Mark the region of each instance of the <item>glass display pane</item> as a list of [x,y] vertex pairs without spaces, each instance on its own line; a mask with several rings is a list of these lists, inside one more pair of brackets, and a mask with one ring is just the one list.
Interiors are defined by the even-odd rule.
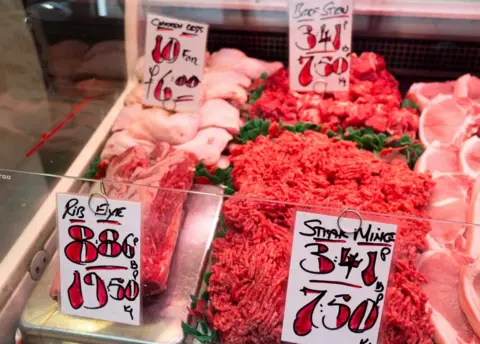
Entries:
[[[186,334],[204,342],[280,344],[296,210],[306,210],[338,216],[347,209],[358,212],[364,221],[392,222],[399,226],[392,267],[385,289],[379,343],[480,342],[477,283],[480,170],[480,43],[480,3],[472,0],[359,0],[347,8],[328,0],[305,12],[307,1],[298,1],[303,14],[315,13],[314,18],[298,22],[289,17],[287,0],[113,0],[31,1],[12,0],[0,6],[0,194],[5,196],[0,211],[0,310],[0,331],[12,337],[20,323],[25,343],[41,341],[98,342],[180,342]],[[145,214],[142,225],[147,243],[141,285],[145,297],[144,324],[138,328],[62,315],[55,282],[61,250],[57,250],[56,197],[58,193],[94,194],[103,192],[107,198],[141,202]],[[198,37],[199,24],[209,25],[206,44]],[[331,79],[346,90],[332,89]],[[182,104],[195,104],[199,104],[184,111]],[[157,16],[155,23],[146,19],[150,15]]]

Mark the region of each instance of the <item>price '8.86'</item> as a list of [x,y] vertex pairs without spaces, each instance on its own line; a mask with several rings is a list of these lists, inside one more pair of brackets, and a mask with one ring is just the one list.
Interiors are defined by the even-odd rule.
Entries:
[[64,251],[67,258],[72,262],[76,264],[82,265],[95,262],[99,255],[106,257],[114,258],[123,253],[125,257],[130,259],[135,256],[135,247],[139,239],[132,234],[127,235],[121,244],[118,242],[119,234],[115,229],[106,229],[99,234],[97,242],[99,242],[98,248],[92,241],[95,235],[91,229],[85,226],[74,225],[69,228],[68,232],[73,241],[66,246]]

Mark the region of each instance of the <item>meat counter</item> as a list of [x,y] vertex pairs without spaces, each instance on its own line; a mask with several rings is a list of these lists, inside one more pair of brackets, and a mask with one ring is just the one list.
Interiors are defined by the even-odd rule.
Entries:
[[[69,115],[77,109],[80,114],[86,114],[86,106],[96,105],[89,112],[94,115],[74,116],[86,122],[80,123],[85,132],[60,130],[43,144],[42,148],[18,163],[7,157],[6,176],[19,176],[16,171],[48,173],[65,176],[61,178],[28,177],[41,186],[38,192],[44,203],[31,205],[38,211],[4,259],[1,270],[6,278],[1,282],[2,300],[7,303],[15,286],[24,276],[15,271],[27,271],[36,252],[44,248],[49,257],[53,256],[55,243],[48,247],[46,240],[53,231],[52,216],[55,209],[53,198],[56,192],[79,190],[80,183],[75,178],[82,176],[89,168],[90,164],[101,151],[128,96],[137,85],[136,68],[143,51],[143,10],[154,10],[158,2],[149,2],[140,7],[132,1],[119,6],[102,20],[96,21],[94,28],[106,28],[99,33],[93,29],[88,30],[81,26],[81,17],[66,19],[77,38],[86,36],[87,45],[68,42],[50,49],[46,47],[70,38],[65,31],[57,30],[59,18],[47,19],[42,14],[49,6],[29,8],[27,25],[34,33],[35,50],[40,56],[36,73],[40,71],[50,93],[69,92],[63,96],[70,100],[59,110],[60,104],[48,105],[49,111],[29,111],[48,114],[42,125],[31,127],[32,134],[19,141],[27,154],[63,121],[62,116]],[[386,58],[388,67],[399,80],[403,95],[414,81],[440,81],[454,79],[464,73],[478,73],[478,45],[471,25],[478,25],[474,4],[454,3],[435,7],[435,11],[425,11],[425,5],[411,4],[399,6],[397,2],[356,2],[358,14],[355,23],[354,51],[372,51]],[[213,53],[224,47],[238,48],[249,56],[268,61],[287,62],[287,47],[285,4],[276,2],[222,2],[221,6],[214,2],[205,1],[192,11],[172,3],[164,2],[163,14],[212,23],[207,50]],[[111,67],[125,66],[126,74],[119,69],[88,65],[91,59],[108,61],[114,52],[119,63]],[[420,104],[425,99],[429,103],[428,88],[417,92],[411,88],[411,98]],[[113,42],[95,47],[95,35],[107,35]],[[57,153],[70,146],[73,140],[75,148],[64,159]],[[122,20],[122,6],[125,12],[125,32],[117,27]],[[101,16],[102,6],[93,6],[95,15]],[[244,101],[243,91],[237,91],[238,101]],[[58,61],[72,60],[71,64],[54,63],[56,57]],[[261,67],[266,71],[270,68],[275,69],[275,65]],[[443,93],[436,85],[432,92]],[[28,120],[20,124],[22,131]],[[83,61],[76,59],[81,55],[85,57]],[[19,306],[10,301],[11,308]],[[91,99],[89,104],[84,103],[84,99]],[[259,25],[267,21],[268,27]],[[446,84],[447,94],[451,88]],[[41,197],[50,192],[48,198]],[[6,103],[13,103],[7,98]],[[57,38],[49,40],[52,35]],[[68,9],[63,14],[68,15]]]

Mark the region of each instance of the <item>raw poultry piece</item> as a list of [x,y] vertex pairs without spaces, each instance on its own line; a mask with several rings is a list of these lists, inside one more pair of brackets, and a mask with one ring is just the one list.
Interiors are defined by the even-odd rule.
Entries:
[[234,83],[226,82],[224,83],[212,83],[205,87],[202,87],[203,93],[203,101],[206,101],[214,99],[222,99],[230,101],[238,106],[244,105],[248,99],[248,95],[247,90],[243,87]]
[[194,139],[184,144],[175,146],[176,149],[192,153],[207,166],[214,165],[219,161],[221,154],[225,149],[229,141],[233,138],[231,134],[230,135],[226,129],[212,127],[211,128],[201,129],[195,137]]
[[150,141],[136,138],[130,135],[128,131],[124,130],[115,132],[110,136],[105,145],[100,155],[101,160],[110,161],[114,157],[119,155],[127,150],[127,149],[138,145],[143,147],[145,150],[150,151],[154,148],[154,143]]
[[247,88],[251,86],[252,82],[250,78],[243,74],[235,71],[229,70],[223,71],[208,71],[205,73],[202,81],[202,85],[207,88],[213,84],[232,83]]
[[174,145],[178,144],[182,144],[194,138],[198,131],[199,127],[199,120],[198,115],[187,113],[178,113],[171,115],[165,110],[157,108],[150,108],[142,111],[141,118],[133,123],[129,129],[130,134],[133,137],[140,139],[148,140],[152,142],[161,141],[169,143]]
[[272,74],[283,68],[283,64],[280,62],[268,62],[246,56],[244,53],[236,49],[224,48],[212,54],[207,65],[207,71],[217,71],[232,70],[248,76],[249,78],[254,80],[259,78],[263,73]]
[[480,340],[473,330],[460,306],[459,292],[460,282],[460,272],[463,267],[472,261],[458,253],[447,251],[428,251],[422,255],[418,263],[419,270],[429,281],[422,283],[422,290],[428,297],[430,306],[432,310],[432,321],[435,326],[435,342],[442,344],[479,344]]
[[223,128],[233,135],[238,134],[240,129],[240,111],[236,108],[224,100],[220,99],[212,99],[203,104],[200,110],[200,129],[208,128],[210,127]]
[[[141,144],[130,148],[112,160],[107,171],[105,186],[107,197],[142,202],[142,233],[143,237],[142,256],[142,277],[143,297],[158,294],[167,288],[167,283],[171,261],[175,248],[181,220],[183,205],[188,193],[176,190],[189,190],[193,182],[196,160],[192,154],[184,151],[174,150],[168,143],[156,143],[154,150],[148,151]],[[56,278],[49,294],[56,299],[59,289],[59,279]],[[175,191],[167,190],[162,188],[176,189]]]

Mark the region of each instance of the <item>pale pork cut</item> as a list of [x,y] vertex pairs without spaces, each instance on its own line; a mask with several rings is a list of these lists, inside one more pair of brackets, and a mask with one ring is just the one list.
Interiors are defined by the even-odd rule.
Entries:
[[429,217],[436,220],[452,221],[448,222],[433,221],[431,224],[431,230],[428,235],[428,241],[430,248],[463,249],[463,235],[465,232],[470,199],[471,197],[472,181],[469,177],[460,173],[434,173],[433,178],[435,185],[432,190],[427,210]]
[[466,74],[459,78],[455,83],[454,92],[455,96],[460,97],[467,97],[475,101],[480,101],[480,78],[473,76],[470,74]]
[[467,318],[460,307],[459,293],[460,279],[460,272],[462,267],[472,262],[462,255],[443,250],[441,251],[428,251],[421,256],[418,265],[419,272],[426,276],[428,281],[422,284],[422,290],[427,295],[432,312],[431,319],[435,327],[435,342],[438,344],[479,344],[480,340],[475,333],[469,323]]
[[[112,160],[108,168],[104,184],[107,197],[118,199],[141,202],[142,206],[142,274],[143,296],[148,296],[160,293],[167,288],[167,283],[171,261],[175,248],[181,222],[183,205],[188,193],[181,190],[189,190],[193,182],[196,160],[194,156],[187,152],[173,149],[168,143],[157,143],[154,149],[150,152],[140,145],[130,148]],[[50,292],[52,297],[57,297],[59,288],[59,280],[56,278]]]
[[430,101],[438,95],[451,95],[454,93],[455,81],[450,81],[446,82],[419,83],[415,83],[412,85],[407,93],[406,98],[414,102],[422,111],[430,102]]

